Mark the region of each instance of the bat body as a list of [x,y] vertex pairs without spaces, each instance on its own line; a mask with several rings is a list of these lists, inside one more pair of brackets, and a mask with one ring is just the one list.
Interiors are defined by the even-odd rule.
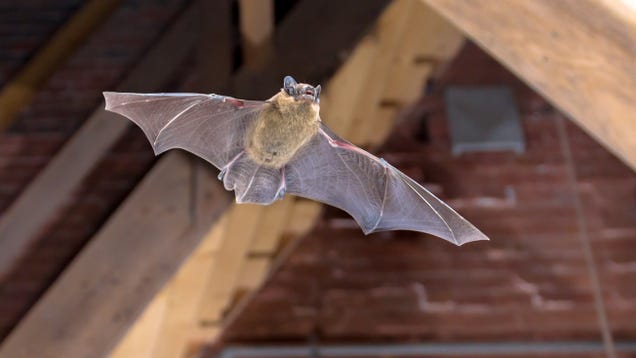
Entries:
[[270,204],[287,193],[319,201],[345,210],[358,222],[365,234],[378,231],[403,229],[430,233],[458,245],[488,238],[443,202],[413,180],[383,160],[338,137],[321,122],[319,112],[320,87],[299,83],[287,75],[282,90],[267,101],[251,101],[213,94],[179,93],[165,93],[147,94],[104,92],[106,109],[125,116],[135,123],[144,131],[156,155],[175,147],[197,154],[221,170],[219,176],[227,190],[234,190],[238,203]]

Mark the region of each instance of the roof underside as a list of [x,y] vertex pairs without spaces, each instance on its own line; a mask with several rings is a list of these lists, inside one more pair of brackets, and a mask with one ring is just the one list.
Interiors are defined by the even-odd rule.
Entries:
[[[450,63],[462,35],[419,0],[396,0],[373,25],[386,1],[375,0],[356,7],[338,2],[278,1],[271,20],[273,31],[269,50],[265,46],[249,48],[239,33],[240,1],[170,0],[130,0],[119,3],[76,45],[42,83],[0,137],[0,236],[7,227],[27,229],[10,231],[28,237],[26,248],[4,272],[0,261],[0,341],[0,356],[11,334],[18,334],[17,342],[32,341],[25,322],[37,328],[61,307],[49,306],[67,286],[83,294],[100,284],[106,291],[133,276],[113,258],[130,257],[131,267],[143,285],[146,266],[134,257],[154,253],[107,252],[101,262],[121,271],[86,271],[87,281],[73,282],[67,273],[97,242],[157,242],[168,261],[157,261],[152,289],[114,293],[115,297],[136,305],[112,307],[119,315],[95,309],[95,321],[69,315],[66,334],[33,335],[38,344],[59,338],[59,348],[88,322],[109,332],[96,350],[110,351],[116,336],[121,337],[147,304],[145,327],[155,334],[149,353],[163,350],[166,336],[180,340],[177,349],[184,357],[208,343],[213,351],[238,344],[257,344],[551,341],[600,341],[599,304],[605,309],[612,337],[619,342],[636,339],[636,173],[586,133],[543,98],[476,45],[468,41]],[[131,126],[112,136],[112,143],[99,153],[65,195],[55,196],[68,179],[63,171],[47,178],[52,184],[33,198],[44,207],[56,200],[52,214],[39,219],[38,209],[6,222],[17,202],[37,186],[47,168],[81,132],[80,128],[102,110],[101,92],[130,85],[154,91],[209,91],[210,86],[255,99],[273,93],[287,70],[304,81],[321,81],[325,89],[322,112],[327,123],[345,137],[370,149],[437,194],[492,239],[457,247],[430,236],[412,232],[382,232],[365,237],[352,219],[341,210],[291,200],[270,211],[225,207],[212,172],[190,157],[168,154],[157,161],[142,132]],[[453,154],[444,96],[446,88],[455,87],[503,86],[510,89],[518,107],[526,151],[494,151]],[[67,0],[54,3],[0,1],[0,86],[22,85],[20,73],[73,17],[90,1]],[[180,210],[158,220],[171,223],[180,234],[161,236],[168,224],[151,237],[122,237],[134,231],[108,231],[125,221],[127,204],[143,214],[146,209],[131,197],[151,179],[175,173],[188,187],[155,186],[153,193],[164,193]],[[190,210],[200,204],[208,222],[202,235]],[[221,22],[203,21],[198,16],[213,8],[228,15]],[[207,36],[183,42],[170,34],[191,34],[193,22]],[[132,333],[124,337],[113,358],[125,357]],[[202,267],[209,276],[205,287],[192,290]],[[216,26],[227,25],[227,32],[207,46]],[[203,242],[175,276],[173,272],[199,241]],[[305,23],[322,24],[318,32],[300,32]],[[585,237],[591,243],[592,261],[586,260]],[[196,301],[197,313],[178,311]],[[161,70],[138,70],[147,62]],[[178,235],[194,228],[194,238]],[[77,312],[92,313],[88,303]],[[5,112],[0,111],[0,128],[5,122]],[[598,271],[598,286],[589,270]],[[442,12],[452,18],[452,6]],[[309,64],[301,54],[312,53]],[[1,236],[0,246],[12,242]],[[358,19],[349,23],[346,13]],[[524,70],[509,66],[524,76]]]

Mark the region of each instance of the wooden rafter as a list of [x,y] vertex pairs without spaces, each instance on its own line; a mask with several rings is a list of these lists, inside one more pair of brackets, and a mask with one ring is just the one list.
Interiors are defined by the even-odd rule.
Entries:
[[7,128],[15,119],[18,113],[31,102],[38,90],[48,79],[81,44],[99,27],[119,4],[122,0],[91,0],[76,12],[72,18],[59,29],[47,43],[20,71],[0,92],[0,130]]
[[[74,191],[107,151],[130,125],[106,110],[100,105],[73,137],[65,145],[3,214],[0,218],[0,277],[6,275],[23,253],[37,239],[37,234],[71,198]],[[193,31],[194,8],[184,12],[177,21],[164,35],[153,48],[121,84],[119,89],[131,91],[150,91],[157,90],[169,80],[172,73],[183,60],[194,42],[194,38],[188,35]]]
[[[109,351],[125,329],[131,325],[138,313],[163,285],[212,223],[224,211],[230,200],[229,194],[217,185],[215,174],[210,171],[194,170],[198,167],[182,153],[176,152],[167,156],[157,165],[100,231],[54,285],[32,309],[0,346],[0,357],[99,357]],[[191,198],[198,198],[194,204]]]
[[[163,274],[172,272],[188,249],[192,251],[203,235],[200,230],[212,224],[223,201],[215,202],[210,199],[201,200],[205,211],[194,220],[191,215],[183,215],[182,210],[192,210],[193,204],[172,206],[168,203],[155,203],[161,198],[138,193],[160,193],[173,191],[167,178],[194,166],[183,155],[172,153],[164,156],[127,201],[91,241],[89,245],[5,341],[0,348],[0,355],[15,356],[103,356],[131,321],[150,300],[146,294],[151,291],[157,292],[168,277]],[[258,70],[246,69],[233,79],[233,86],[247,97],[261,97],[257,92],[280,87],[280,76],[272,77],[272,68],[279,72],[288,67],[297,69],[294,74],[301,78],[315,76],[331,68],[341,52],[349,48],[371,20],[375,18],[385,4],[385,0],[370,0],[361,5],[340,6],[338,1],[320,2],[305,0],[298,4],[279,29],[276,38],[281,45],[282,55],[272,64],[273,59],[266,62],[266,66]],[[167,210],[176,210],[174,215],[182,218],[174,220],[132,221],[131,218],[142,216],[151,202]],[[341,35],[338,40],[316,46],[309,46],[321,37],[320,32],[311,32],[300,38],[296,33],[298,23]],[[113,132],[122,121],[100,121],[102,132],[81,132],[72,140],[86,143]],[[123,232],[135,235],[136,253],[152,252],[154,259],[148,261],[132,255]],[[317,59],[311,66],[299,67],[298,56],[289,56],[289,53],[298,53],[302,49],[305,56]],[[125,252],[115,267],[104,268],[109,255],[115,255],[120,252]],[[215,178],[201,179],[199,186],[221,188]],[[83,156],[82,165],[88,166],[89,158],[95,161],[103,154],[95,151]],[[316,13],[338,14],[328,22],[316,17]],[[112,290],[105,293],[96,287],[100,282],[110,284]],[[78,285],[80,289],[74,291],[76,299],[69,299],[70,288]],[[64,181],[65,171],[57,171],[58,179]],[[68,186],[76,186],[79,181],[74,176]],[[97,321],[109,323],[99,328],[93,326]],[[155,70],[147,80],[151,79],[162,70]],[[176,228],[186,229],[187,233],[175,232]],[[354,16],[359,20],[352,23],[347,20]],[[176,40],[190,41],[187,36]],[[56,312],[70,313],[63,317]],[[87,277],[93,277],[96,282],[91,282]],[[150,231],[142,231],[146,226]]]
[[240,30],[242,38],[243,58],[246,66],[257,68],[272,55],[272,42],[274,27],[274,5],[273,0],[239,0],[240,16]]
[[503,1],[494,6],[489,0],[423,0],[448,19],[555,105],[567,114],[589,133],[632,168],[636,170],[636,118],[633,113],[636,100],[636,78],[634,69],[636,65],[636,18],[633,11],[620,1],[585,0],[535,1]]
[[[235,205],[207,236],[166,287],[156,297],[126,337],[118,346],[111,358],[122,358],[132,351],[139,352],[140,356],[167,357],[184,357],[197,346],[213,340],[239,311],[249,297],[263,282],[281,250],[282,238],[297,240],[310,229],[321,211],[321,205],[315,202],[287,197],[282,201],[268,207]],[[398,110],[417,97],[426,78],[431,75],[435,65],[431,63],[422,63],[421,58],[435,58],[440,64],[453,57],[463,41],[460,33],[425,6],[415,0],[400,0],[386,10],[376,25],[376,30],[361,41],[346,62],[326,85],[322,104],[324,121],[347,137],[357,136],[357,140],[362,143],[377,144],[384,139]],[[359,112],[374,114],[374,110],[380,114],[368,116],[356,126],[352,125]],[[370,100],[366,91],[367,86],[378,87],[377,96]],[[389,110],[382,106],[388,99],[398,104]],[[358,131],[365,127],[380,128],[379,133],[375,131]],[[393,53],[378,61],[376,55],[380,53]],[[420,31],[420,35],[407,32],[406,28]],[[399,87],[394,79],[403,79]]]

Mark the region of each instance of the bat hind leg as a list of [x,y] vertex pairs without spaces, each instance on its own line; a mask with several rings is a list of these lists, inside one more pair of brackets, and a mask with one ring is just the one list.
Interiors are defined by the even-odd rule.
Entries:
[[219,175],[216,177],[221,181],[223,181],[227,173],[235,162],[241,158],[241,157],[245,152],[244,150],[240,152],[231,160],[221,169]]
[[238,154],[223,167],[219,176],[222,179],[225,189],[235,191],[236,203],[251,203],[265,205],[270,204],[283,197],[286,191],[284,172],[281,168],[277,168],[264,166],[251,158],[248,152],[242,151]]

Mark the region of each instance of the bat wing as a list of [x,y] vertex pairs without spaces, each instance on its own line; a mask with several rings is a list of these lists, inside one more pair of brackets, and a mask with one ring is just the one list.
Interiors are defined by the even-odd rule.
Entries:
[[377,231],[394,230],[409,230],[430,233],[458,245],[477,240],[489,240],[486,236],[442,201],[416,182],[383,160],[338,137],[322,124],[319,132],[295,157],[285,168],[287,189],[288,193],[316,200],[339,208],[349,213],[358,223],[366,234]]
[[169,149],[178,148],[191,152],[206,160],[221,170],[219,178],[223,179],[226,190],[234,190],[237,202],[248,202],[268,205],[282,195],[281,183],[282,181],[280,171],[260,166],[245,154],[245,138],[250,126],[257,118],[265,102],[244,100],[213,94],[181,93],[162,93],[148,94],[104,92],[107,110],[120,114],[128,118],[141,128],[152,145],[155,154],[159,154]]
[[152,145],[155,154],[159,154],[169,149],[180,148],[196,154],[221,169],[244,149],[245,133],[251,122],[255,120],[264,102],[243,100],[212,94],[182,93],[153,93],[149,94],[104,92],[107,110],[120,114],[128,118],[141,128]]

